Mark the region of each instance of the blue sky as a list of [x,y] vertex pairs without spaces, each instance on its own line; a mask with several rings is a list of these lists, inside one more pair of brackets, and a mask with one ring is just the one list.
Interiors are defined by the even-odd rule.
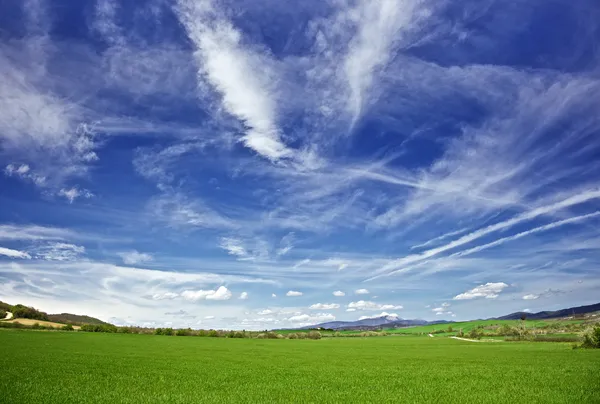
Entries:
[[29,0],[1,2],[0,16],[0,300],[33,305],[47,311],[84,313],[120,324],[259,329],[304,325],[329,320],[352,320],[389,313],[408,318],[457,320],[495,316],[526,309],[533,311],[596,303],[600,295],[600,48],[600,7],[595,0],[440,1],[418,0],[311,1],[239,0],[119,1]]

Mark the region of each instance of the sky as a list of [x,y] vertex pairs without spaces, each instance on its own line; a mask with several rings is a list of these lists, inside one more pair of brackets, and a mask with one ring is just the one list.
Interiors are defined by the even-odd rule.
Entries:
[[431,320],[464,320],[497,316],[523,310],[535,312],[599,302],[600,296],[600,5],[596,0],[309,0],[297,2],[273,0],[18,0],[0,1],[0,300],[31,305],[44,311],[86,314],[120,325],[239,329],[273,329],[386,315]]

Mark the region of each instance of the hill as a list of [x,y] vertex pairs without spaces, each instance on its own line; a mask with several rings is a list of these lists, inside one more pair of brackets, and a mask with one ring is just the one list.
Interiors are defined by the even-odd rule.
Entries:
[[13,305],[0,301],[0,312],[12,312],[14,320],[23,319],[27,319],[51,322],[56,323],[78,325],[90,324],[93,325],[112,325],[99,319],[85,315],[78,315],[69,313],[49,314],[31,307],[20,304]]
[[85,315],[79,315],[68,313],[61,313],[59,314],[48,314],[48,319],[53,322],[60,323],[66,323],[74,325],[92,324],[93,325],[112,325],[99,319]]
[[564,309],[553,311],[544,311],[535,313],[519,312],[512,313],[504,316],[492,319],[505,320],[515,320],[520,319],[523,315],[528,319],[549,319],[566,317],[585,314],[600,311],[600,303],[590,305],[580,306]]

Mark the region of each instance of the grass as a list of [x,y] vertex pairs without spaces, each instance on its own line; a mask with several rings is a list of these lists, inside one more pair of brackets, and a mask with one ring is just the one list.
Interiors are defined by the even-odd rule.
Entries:
[[231,339],[90,333],[40,332],[5,330],[0,332],[0,401],[11,403],[29,402],[128,403],[150,402],[157,403],[222,402],[253,403],[414,402],[496,403],[501,402],[589,403],[600,402],[600,350],[573,350],[569,344],[553,343],[517,343],[477,344],[445,338],[406,337],[402,338],[331,338],[320,340],[275,340]]

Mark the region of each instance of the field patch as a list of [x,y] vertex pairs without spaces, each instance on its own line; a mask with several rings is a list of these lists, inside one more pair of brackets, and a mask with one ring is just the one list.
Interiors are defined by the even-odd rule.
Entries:
[[320,340],[262,340],[91,333],[43,332],[0,330],[0,397],[7,402],[72,402],[167,403],[218,402],[253,403],[424,402],[496,403],[500,402],[589,403],[600,402],[600,350],[573,350],[568,343],[526,343],[472,344],[447,338],[392,337],[382,338],[328,338]]
[[[18,319],[6,320],[4,322],[11,323],[19,323],[28,326],[32,326],[37,323],[41,326],[47,327],[60,328],[64,327],[66,324],[59,323],[48,321],[38,320],[34,319],[16,318]],[[81,327],[78,326],[73,326],[74,329],[77,330]]]

